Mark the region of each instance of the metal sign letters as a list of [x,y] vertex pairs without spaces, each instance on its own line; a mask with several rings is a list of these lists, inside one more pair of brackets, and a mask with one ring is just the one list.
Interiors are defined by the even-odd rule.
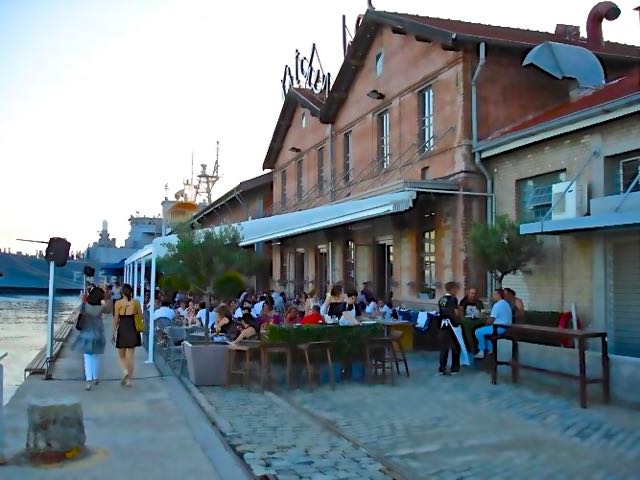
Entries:
[[[314,42],[309,58],[302,56],[298,49],[295,53],[295,63],[293,67],[289,65],[285,66],[282,82],[283,95],[286,95],[289,88],[296,87],[307,88],[318,94],[324,91],[328,94],[331,84],[331,75],[323,70],[317,51],[316,45]],[[317,61],[318,67],[314,63]]]

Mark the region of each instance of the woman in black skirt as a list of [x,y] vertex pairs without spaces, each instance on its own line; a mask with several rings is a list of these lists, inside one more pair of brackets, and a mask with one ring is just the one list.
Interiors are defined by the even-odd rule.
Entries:
[[117,301],[114,308],[112,340],[118,350],[119,360],[123,370],[121,385],[130,387],[133,376],[134,368],[134,356],[135,348],[141,345],[141,338],[140,333],[136,330],[134,318],[136,314],[142,314],[141,306],[137,300],[132,298],[133,296],[132,287],[125,283],[122,287],[122,292],[123,298]]

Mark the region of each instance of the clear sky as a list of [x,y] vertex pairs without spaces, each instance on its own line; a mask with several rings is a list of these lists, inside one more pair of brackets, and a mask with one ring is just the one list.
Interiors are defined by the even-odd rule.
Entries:
[[[296,47],[306,54],[315,41],[325,69],[336,75],[341,62],[341,15],[345,13],[351,31],[358,13],[365,13],[366,0],[234,0],[0,0],[0,203],[0,247],[33,252],[34,246],[15,242],[16,238],[48,239],[51,235],[67,237],[76,251],[95,241],[103,219],[109,220],[111,234],[121,243],[128,234],[128,217],[133,214],[159,215],[166,182],[172,195],[191,174],[191,151],[195,152],[196,171],[200,163],[214,164],[216,140],[220,140],[220,181],[215,187],[214,198],[244,179],[260,174],[264,157],[282,102],[280,82],[285,64],[292,62]],[[373,0],[375,8],[540,30],[553,31],[557,23],[580,25],[584,35],[587,15],[595,0],[538,0],[531,2],[492,0],[451,0],[442,2],[419,0]],[[640,0],[617,0],[623,14],[616,22],[604,22],[604,39],[640,45],[640,27],[636,8]]]

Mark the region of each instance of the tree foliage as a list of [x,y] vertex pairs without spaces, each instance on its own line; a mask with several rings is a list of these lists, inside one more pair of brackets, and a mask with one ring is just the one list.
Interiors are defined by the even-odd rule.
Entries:
[[519,234],[519,226],[506,215],[501,215],[496,217],[494,224],[476,223],[472,226],[468,239],[470,244],[473,261],[478,262],[486,271],[490,273],[500,287],[505,276],[516,272],[531,273],[526,268],[527,264],[540,258],[543,244],[534,236],[524,236]]
[[207,228],[195,229],[180,227],[177,232],[178,242],[167,247],[167,252],[158,262],[159,269],[163,274],[163,287],[168,286],[178,289],[190,290],[204,296],[208,305],[210,296],[216,296],[225,301],[236,295],[244,286],[244,277],[251,275],[260,269],[264,260],[253,255],[253,252],[239,246],[242,239],[241,231],[235,226],[226,225],[213,229]]

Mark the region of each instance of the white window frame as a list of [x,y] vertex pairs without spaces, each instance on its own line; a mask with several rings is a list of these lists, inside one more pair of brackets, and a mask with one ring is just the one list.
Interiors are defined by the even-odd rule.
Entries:
[[303,163],[302,165],[303,158],[296,161],[296,197],[298,201],[301,201],[303,196],[303,179],[304,175],[303,168]]
[[427,85],[418,91],[418,110],[419,138],[420,144],[423,152],[433,150],[435,145],[434,110],[434,95],[432,85]]
[[350,130],[343,134],[343,176],[344,184],[346,185],[350,183],[352,174],[352,131]]
[[306,128],[307,124],[307,120],[306,111],[302,111],[301,114],[301,128],[304,129]]
[[391,153],[390,142],[391,138],[390,123],[390,112],[389,107],[380,111],[376,115],[376,126],[377,152],[379,164],[382,169],[385,169],[389,167],[391,162]]
[[[634,156],[620,160],[618,167],[619,182],[620,188],[620,194],[624,194],[628,186],[625,186],[625,181],[633,181],[635,177],[635,174],[629,179],[625,179],[623,169],[624,164],[635,162],[638,162],[638,165],[636,175],[640,172],[640,155],[636,155],[638,156]],[[633,191],[640,191],[640,187],[637,183]]]
[[325,150],[324,145],[316,150],[317,171],[318,193],[322,197],[325,186],[324,160],[324,156]]

